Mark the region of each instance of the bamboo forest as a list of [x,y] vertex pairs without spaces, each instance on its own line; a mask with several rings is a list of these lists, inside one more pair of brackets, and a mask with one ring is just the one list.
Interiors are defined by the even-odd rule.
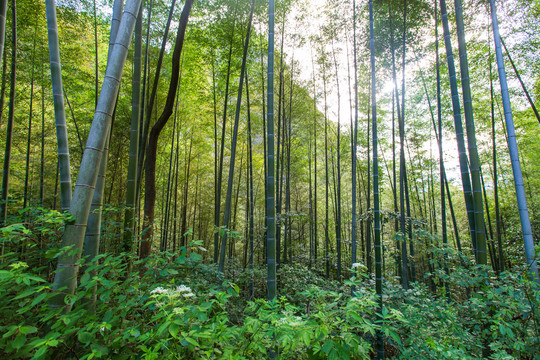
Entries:
[[540,160],[540,0],[0,0],[0,160],[3,164],[0,209],[0,359],[540,359]]

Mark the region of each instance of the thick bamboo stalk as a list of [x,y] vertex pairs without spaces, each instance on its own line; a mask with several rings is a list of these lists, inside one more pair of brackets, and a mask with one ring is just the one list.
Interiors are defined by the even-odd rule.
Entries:
[[275,178],[274,173],[275,169],[274,148],[274,50],[274,35],[275,9],[274,0],[269,0],[268,60],[267,77],[267,167],[267,175],[265,188],[266,200],[267,238],[266,237],[267,249],[267,298],[271,300],[275,299],[277,291],[276,276],[276,250],[275,227]]
[[45,3],[46,7],[49,51],[54,107],[56,127],[60,181],[61,205],[62,211],[69,211],[72,197],[71,171],[70,169],[69,148],[64,101],[59,45],[56,12],[56,5],[55,0],[47,0]]
[[79,268],[78,261],[80,259],[86,227],[94,190],[96,185],[99,166],[111,124],[113,111],[120,84],[120,80],[126,60],[128,50],[140,5],[142,0],[129,0],[125,7],[121,22],[102,86],[100,96],[86,145],[79,172],[70,211],[75,221],[66,225],[62,241],[62,248],[70,248],[59,257],[54,283],[54,290],[59,294],[51,300],[51,306],[60,307],[65,305],[65,295],[73,293],[77,284],[77,276]]
[[476,224],[474,212],[474,203],[470,178],[469,174],[467,154],[465,147],[463,128],[457,83],[454,60],[450,35],[448,16],[445,0],[440,0],[441,13],[441,17],[443,25],[444,37],[449,74],[455,130],[458,150],[462,184],[469,224],[469,228],[475,257],[476,255]]
[[534,243],[528,210],[518,150],[511,106],[501,45],[496,8],[494,0],[490,0],[492,22],[496,54],[501,90],[506,128],[508,136],[508,144],[512,166],[518,207],[523,236],[526,259],[529,269],[529,274],[532,280],[539,281],[537,262],[535,258],[535,252]]

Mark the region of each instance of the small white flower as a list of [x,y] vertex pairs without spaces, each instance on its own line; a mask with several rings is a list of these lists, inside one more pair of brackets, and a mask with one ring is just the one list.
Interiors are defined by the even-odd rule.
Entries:
[[151,294],[160,294],[165,293],[169,290],[162,288],[164,287],[158,287],[154,289],[151,292]]
[[358,263],[353,263],[352,266],[353,269],[360,267],[364,267],[365,266],[361,263],[357,262]]

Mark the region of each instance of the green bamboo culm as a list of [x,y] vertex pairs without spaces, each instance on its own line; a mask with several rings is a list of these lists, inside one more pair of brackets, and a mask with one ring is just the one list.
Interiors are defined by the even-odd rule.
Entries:
[[[106,136],[106,140],[102,156],[99,167],[99,171],[94,192],[93,191],[91,206],[86,229],[84,245],[84,255],[88,264],[98,255],[101,231],[102,213],[102,209],[108,160],[108,155],[110,139],[111,136],[110,131]],[[115,0],[113,7],[113,11],[109,44],[108,60],[109,62],[114,44],[114,40],[118,32],[118,28],[120,23],[123,5],[123,0]]]
[[[125,7],[111,56],[108,64],[96,110],[81,163],[70,211],[74,220],[66,225],[62,241],[62,248],[68,248],[59,258],[53,286],[54,291],[58,292],[56,296],[51,299],[51,306],[56,307],[65,306],[65,294],[73,294],[77,283],[77,276],[79,268],[78,260],[80,259],[83,242],[94,189],[96,185],[99,165],[101,161],[103,151],[112,120],[112,115],[120,84],[120,80],[123,72],[132,35],[140,5],[142,0],[129,0]],[[67,306],[66,311],[71,307]]]
[[[15,0],[12,0],[12,37],[11,35],[12,44],[10,84],[10,89],[9,112],[7,121],[6,138],[3,172],[1,197],[0,202],[0,225],[5,225],[7,220],[7,215],[9,192],[9,182],[10,168],[11,152],[13,128],[14,116],[16,77],[17,49],[17,27],[16,4]],[[2,243],[2,251],[4,245]]]
[[352,167],[351,174],[352,174],[351,179],[352,182],[351,187],[351,203],[352,207],[351,222],[351,260],[352,264],[356,263],[356,255],[357,251],[356,242],[356,180],[357,158],[356,156],[358,139],[358,82],[357,76],[358,72],[357,59],[356,25],[356,1],[353,0],[353,45],[354,67],[354,89],[355,103],[354,107],[355,111],[354,118],[354,123],[352,147],[352,159],[351,163]]
[[[377,296],[378,306],[377,313],[382,314],[383,303],[382,296],[383,279],[382,270],[382,257],[381,234],[380,220],[379,199],[379,184],[378,153],[377,124],[376,79],[375,54],[374,28],[373,9],[373,0],[369,0],[370,33],[371,75],[372,121],[373,162],[373,215],[374,227],[375,267],[376,292]],[[376,340],[377,359],[384,359],[384,341],[382,332],[377,329]]]
[[219,271],[223,273],[224,267],[225,257],[228,233],[228,229],[230,218],[230,209],[231,207],[234,178],[234,174],[235,158],[239,123],[240,117],[241,101],[246,68],[248,48],[249,48],[250,34],[252,22],[255,3],[255,0],[253,0],[250,12],[250,17],[248,23],[244,47],[241,71],[238,92],[237,104],[236,105],[235,119],[231,149],[228,185],[227,190],[225,211],[224,218],[224,231],[222,235],[219,262]]
[[472,184],[474,210],[476,245],[476,256],[478,264],[487,265],[487,248],[483,207],[482,187],[480,177],[480,163],[476,140],[476,135],[471,94],[469,72],[463,15],[463,8],[461,0],[454,0],[455,6],[458,41],[461,80],[466,127],[469,156],[469,165]]
[[463,129],[456,74],[450,34],[447,9],[445,0],[440,0],[441,14],[441,18],[443,26],[443,32],[446,51],[452,100],[452,104],[456,137],[463,190],[468,219],[470,234],[474,252],[476,256],[476,225],[474,213],[474,207],[472,190],[468,167],[468,160],[465,146]]
[[274,147],[274,51],[274,23],[275,19],[274,8],[274,0],[269,0],[268,58],[267,79],[267,175],[265,187],[266,203],[266,212],[267,232],[266,236],[267,250],[267,290],[268,300],[273,300],[276,296],[277,291],[276,276],[276,249],[275,226],[275,178],[274,174],[275,170]]
[[135,233],[135,223],[134,216],[136,205],[137,173],[137,169],[139,145],[139,131],[141,107],[141,81],[142,59],[142,5],[135,27],[134,50],[134,63],[132,83],[132,106],[130,135],[129,158],[127,179],[126,204],[124,224],[123,251],[130,252],[134,241],[133,237]]
[[54,108],[57,140],[60,183],[61,201],[61,207],[62,211],[69,211],[72,199],[72,191],[68,136],[67,131],[65,110],[61,69],[57,23],[56,8],[55,0],[45,0],[46,9],[49,51]]
[[504,114],[506,125],[508,145],[514,178],[514,182],[523,236],[526,259],[529,269],[529,275],[532,280],[539,281],[537,262],[535,258],[535,250],[527,204],[520,162],[510,100],[502,51],[500,34],[499,33],[498,22],[494,0],[490,0],[490,4],[496,54],[503,104]]
[[7,12],[8,4],[8,0],[0,0],[0,67],[2,64],[3,54],[4,50],[5,40],[5,29]]

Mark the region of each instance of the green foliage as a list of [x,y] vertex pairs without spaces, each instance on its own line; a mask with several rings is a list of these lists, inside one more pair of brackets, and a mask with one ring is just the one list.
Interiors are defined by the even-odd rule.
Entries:
[[[424,275],[433,280],[435,291],[418,282],[411,290],[405,291],[388,281],[384,290],[382,315],[378,315],[373,281],[359,262],[351,270],[352,277],[343,284],[325,279],[310,269],[299,264],[281,265],[278,276],[282,296],[271,302],[265,300],[264,267],[243,270],[233,263],[229,264],[226,276],[234,279],[238,285],[223,277],[214,266],[205,265],[200,254],[202,242],[196,241],[174,253],[166,252],[139,261],[126,254],[101,254],[92,263],[85,263],[75,295],[66,297],[72,311],[51,307],[48,302],[55,294],[52,288],[52,266],[59,255],[71,249],[61,249],[58,241],[65,223],[72,219],[67,215],[38,208],[29,208],[20,212],[14,223],[0,230],[0,239],[4,252],[0,261],[0,357],[14,359],[110,358],[115,359],[139,358],[143,359],[174,358],[197,359],[256,359],[272,351],[278,359],[366,359],[374,356],[373,345],[378,330],[385,338],[385,354],[391,358],[451,359],[486,358],[496,359],[533,358],[539,353],[540,291],[538,284],[527,280],[526,269],[495,275],[488,267],[474,267],[471,260],[444,246],[431,252],[435,273]],[[440,267],[447,260],[452,268],[448,276]],[[249,285],[253,281],[255,298],[249,298]],[[448,284],[451,294],[446,294],[444,284]],[[104,242],[115,238],[105,235]],[[462,261],[469,266],[456,266]]]

